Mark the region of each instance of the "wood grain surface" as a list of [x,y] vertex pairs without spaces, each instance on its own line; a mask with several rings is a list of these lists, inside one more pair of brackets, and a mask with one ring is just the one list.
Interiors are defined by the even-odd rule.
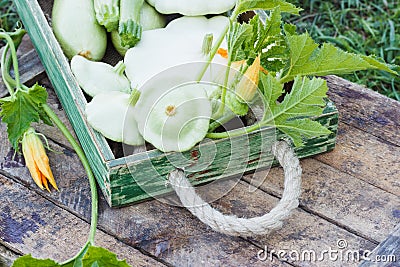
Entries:
[[[398,233],[400,224],[399,143],[400,130],[399,123],[400,110],[398,102],[383,97],[369,90],[329,75],[330,96],[339,107],[340,121],[337,147],[334,151],[301,161],[303,169],[303,190],[299,207],[284,224],[283,228],[265,237],[244,238],[230,237],[213,232],[184,209],[175,205],[179,203],[174,195],[117,209],[109,208],[104,198],[100,196],[97,244],[113,250],[120,258],[125,258],[133,266],[358,266],[361,262],[330,259],[302,260],[287,252],[307,252],[314,251],[318,257],[326,250],[330,249],[342,252],[362,252],[375,250],[373,255],[396,254],[400,262]],[[76,155],[57,130],[40,125],[36,127],[49,138],[50,148],[49,157],[60,191],[49,193],[36,187],[28,172],[23,159],[19,154],[15,155],[7,139],[5,124],[0,124],[0,236],[0,263],[7,267],[16,256],[29,253],[39,257],[50,257],[60,261],[74,254],[85,241],[90,219],[90,189],[85,173]],[[246,176],[241,180],[225,180],[198,187],[199,194],[224,213],[248,217],[261,215],[269,211],[278,201],[283,189],[283,173],[281,167]],[[30,82],[39,81],[49,89],[49,103],[66,122],[66,117],[47,79],[28,70],[34,76],[25,78]],[[361,266],[399,266],[399,263],[376,263],[366,262]],[[35,53],[28,49],[24,55],[34,57]],[[258,257],[271,254],[271,259],[262,260]],[[341,241],[345,241],[346,247],[340,250]],[[279,249],[288,253],[282,254]]]
[[368,260],[363,262],[359,267],[390,267],[399,266],[400,244],[400,225],[398,225],[394,231],[388,236],[386,240],[379,245],[368,257]]

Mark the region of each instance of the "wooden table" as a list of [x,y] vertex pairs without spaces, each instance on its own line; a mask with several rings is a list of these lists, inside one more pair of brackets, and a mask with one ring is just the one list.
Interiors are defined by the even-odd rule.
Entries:
[[[383,260],[392,260],[395,256],[398,262],[376,263],[365,261],[361,266],[400,266],[400,103],[342,79],[330,75],[328,79],[330,89],[329,96],[337,104],[340,114],[340,121],[337,146],[334,151],[301,161],[303,172],[303,190],[299,207],[285,223],[282,229],[264,237],[249,238],[231,237],[216,233],[196,219],[186,210],[154,200],[118,209],[110,209],[100,196],[97,244],[112,250],[133,266],[357,266],[362,262],[353,262],[355,256],[375,249],[372,260],[377,252]],[[7,139],[5,124],[0,124],[0,257],[6,266],[17,256],[28,253],[36,257],[48,257],[61,261],[73,256],[86,241],[90,218],[90,190],[84,171],[76,155],[56,130],[40,125],[35,127],[49,137],[50,147],[56,152],[49,152],[50,160],[60,191],[49,193],[41,190],[34,184],[20,155],[15,156]],[[211,204],[224,212],[248,217],[264,214],[276,204],[282,192],[283,182],[282,168],[274,168],[269,171],[246,176],[225,196]],[[23,81],[31,84],[37,81],[49,88],[49,103],[67,121],[30,41],[25,39],[19,51]],[[215,184],[212,190],[197,190],[205,199],[233,184],[228,180]],[[264,178],[264,183],[256,190],[251,184],[255,181]],[[4,87],[0,82],[0,96],[4,96]],[[313,251],[317,259],[313,260]],[[324,260],[320,260],[322,253]]]

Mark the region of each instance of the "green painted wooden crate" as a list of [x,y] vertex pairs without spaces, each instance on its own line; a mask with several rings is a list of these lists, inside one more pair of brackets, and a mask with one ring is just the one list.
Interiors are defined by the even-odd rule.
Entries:
[[[110,146],[106,139],[87,124],[84,114],[84,109],[87,102],[70,70],[69,64],[55,38],[49,25],[51,10],[53,1],[35,0],[15,0],[19,14],[39,55],[49,77],[90,162],[100,187],[109,204],[114,207],[133,203],[171,192],[172,190],[166,183],[167,174],[177,166],[183,166],[193,184],[201,184],[217,179],[229,177],[268,167],[273,159],[270,149],[272,142],[286,137],[281,133],[272,128],[268,128],[252,133],[247,136],[240,136],[236,138],[205,142],[185,153],[162,153],[157,150],[144,151],[127,156],[118,158],[114,155]],[[338,118],[338,112],[333,103],[328,100],[323,116],[314,118],[332,131],[331,135],[306,140],[305,146],[296,149],[297,155],[302,158],[332,150],[335,146]],[[217,155],[212,161],[206,164],[199,155],[211,155]]]

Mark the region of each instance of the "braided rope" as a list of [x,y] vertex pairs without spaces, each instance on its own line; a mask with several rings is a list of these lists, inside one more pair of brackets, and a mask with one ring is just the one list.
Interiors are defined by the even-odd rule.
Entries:
[[284,170],[285,177],[284,186],[284,191],[280,202],[268,213],[260,217],[248,218],[239,218],[234,215],[225,215],[213,208],[207,203],[202,200],[196,193],[194,189],[186,178],[182,170],[175,170],[169,174],[169,181],[184,206],[195,216],[214,230],[221,233],[234,236],[243,236],[266,235],[272,230],[281,228],[284,219],[288,217],[293,209],[297,208],[299,204],[298,198],[301,192],[301,176],[302,172],[299,161],[291,147],[284,141],[279,141],[274,144],[272,150],[273,154],[278,160]]

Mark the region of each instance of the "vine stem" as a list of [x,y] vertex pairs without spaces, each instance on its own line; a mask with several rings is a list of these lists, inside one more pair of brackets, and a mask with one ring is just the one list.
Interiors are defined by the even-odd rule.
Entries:
[[208,60],[200,73],[198,79],[196,80],[200,81],[203,77],[211,63],[211,62],[221,45],[228,31],[230,26],[237,18],[239,14],[237,9],[236,7],[234,11],[232,14],[229,19],[229,23],[223,30],[221,34],[216,42],[210,51]]
[[226,99],[227,89],[228,84],[229,76],[231,65],[231,59],[229,59],[228,62],[227,68],[225,73],[224,84],[224,85],[222,89],[221,100],[221,104],[218,109],[215,115],[212,116],[218,118],[222,116],[223,116],[224,112]]
[[16,52],[16,49],[13,41],[9,34],[8,34],[4,32],[0,32],[0,38],[6,40],[10,50],[13,64],[14,72],[16,83],[16,87],[17,89],[21,89],[21,84],[19,72],[18,63]]
[[[80,251],[72,258],[63,263],[64,264],[70,263],[82,255],[87,250],[88,246],[94,245],[98,219],[98,198],[96,182],[94,175],[90,167],[90,165],[79,143],[76,141],[71,133],[65,125],[51,108],[47,104],[41,106],[43,110],[62,133],[71,145],[77,154],[87,174],[90,185],[91,195],[91,217],[90,230],[87,241]],[[11,38],[8,34],[0,32],[0,38],[6,39],[7,43],[1,58],[1,69],[2,77],[12,97],[15,93],[12,87],[16,87],[19,90],[29,90],[28,87],[20,83],[18,64],[15,46]],[[15,75],[15,80],[9,75],[10,61],[7,61],[7,55],[8,49],[11,49],[11,57],[13,64]]]
[[243,128],[241,128],[234,130],[226,132],[216,133],[209,133],[205,136],[208,138],[215,139],[230,138],[246,134],[259,129],[263,126],[263,122],[259,122],[261,123],[254,124],[250,126]]
[[96,181],[87,159],[81,147],[70,132],[62,121],[58,117],[50,107],[46,104],[42,105],[42,107],[45,112],[59,129],[67,139],[74,149],[82,163],[85,170],[88,176],[91,192],[92,201],[91,202],[91,220],[90,231],[88,241],[92,246],[94,244],[94,240],[97,226],[98,216],[98,196],[97,192]]
[[8,62],[7,57],[8,51],[10,47],[8,43],[7,43],[4,48],[1,59],[1,74],[3,78],[4,83],[11,96],[13,96],[15,92],[14,91],[8,80],[9,76],[9,74],[7,71],[9,67],[8,66],[9,60]]
[[[90,185],[92,202],[91,200],[91,217],[90,230],[87,241],[77,255],[63,263],[64,264],[72,262],[84,253],[90,245],[94,245],[98,219],[98,198],[96,182],[94,175],[90,167],[90,165],[79,143],[76,141],[71,133],[65,125],[51,108],[46,103],[41,106],[43,110],[62,133],[71,145],[77,154],[87,174]],[[15,87],[19,90],[29,90],[28,87],[20,83],[18,64],[15,46],[11,38],[8,34],[0,32],[0,38],[6,39],[7,43],[1,59],[1,67],[2,77],[12,96],[15,92],[11,87]],[[15,75],[15,80],[9,75],[10,61],[7,61],[7,55],[8,49],[11,49],[11,57],[13,64]]]

